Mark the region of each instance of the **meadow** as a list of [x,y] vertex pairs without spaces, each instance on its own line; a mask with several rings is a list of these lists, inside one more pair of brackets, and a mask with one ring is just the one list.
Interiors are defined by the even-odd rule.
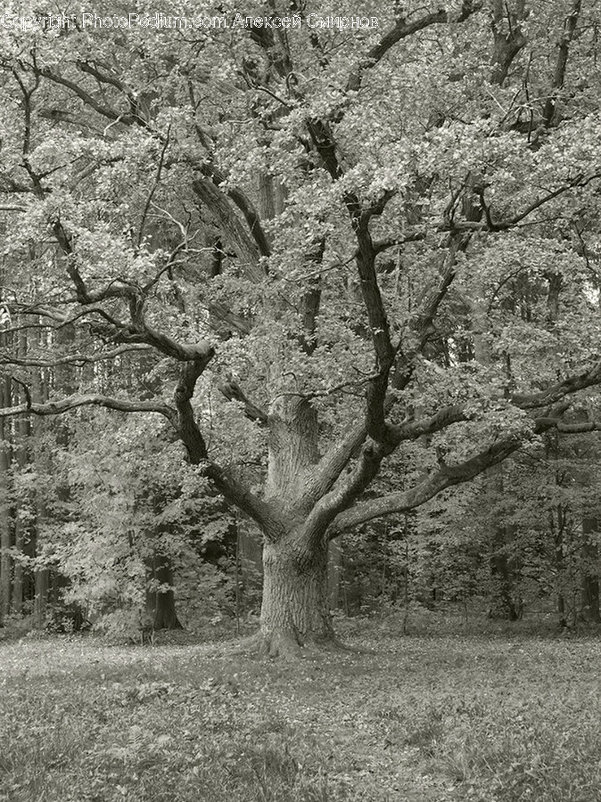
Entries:
[[601,641],[597,634],[561,637],[551,632],[532,633],[518,626],[498,631],[424,631],[403,635],[396,620],[380,623],[365,621],[346,626],[347,641],[363,651],[315,654],[293,663],[270,662],[239,652],[234,642],[110,646],[89,636],[0,639],[0,801],[5,802],[239,802],[381,802],[479,800],[490,802],[594,802],[601,799]]

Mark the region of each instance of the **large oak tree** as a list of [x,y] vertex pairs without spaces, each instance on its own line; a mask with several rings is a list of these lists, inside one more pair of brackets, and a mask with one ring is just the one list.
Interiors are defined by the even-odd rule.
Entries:
[[[272,655],[314,640],[334,641],[326,600],[326,561],[329,540],[377,517],[404,512],[492,467],[551,427],[571,428],[562,416],[577,399],[601,382],[597,274],[601,156],[597,139],[600,109],[596,2],[529,2],[358,3],[352,15],[377,19],[378,26],[337,28],[320,2],[273,2],[246,9],[258,19],[294,17],[295,25],[233,25],[238,10],[228,1],[202,11],[227,18],[228,26],[161,26],[86,24],[76,18],[59,28],[0,31],[1,208],[6,222],[4,303],[11,314],[9,332],[32,326],[44,333],[24,357],[4,347],[5,368],[26,385],[28,367],[79,366],[80,390],[65,396],[58,385],[45,404],[30,397],[0,415],[55,415],[93,404],[141,416],[149,427],[167,423],[184,445],[190,466],[260,526],[264,539],[264,586],[260,642]],[[392,493],[370,493],[382,465],[408,461],[415,442],[426,455],[425,467]],[[597,428],[593,420],[576,425],[579,431]]]

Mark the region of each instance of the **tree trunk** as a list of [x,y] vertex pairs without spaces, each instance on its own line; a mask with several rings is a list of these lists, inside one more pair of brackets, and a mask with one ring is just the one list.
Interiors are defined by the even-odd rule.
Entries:
[[599,550],[597,541],[599,529],[599,521],[595,518],[584,518],[582,525],[583,536],[582,557],[583,570],[582,581],[582,616],[589,621],[595,623],[601,623],[599,575]]
[[559,625],[564,628],[567,627],[566,607],[564,595],[561,592],[557,594],[556,602],[557,614],[558,612]]
[[298,538],[287,536],[277,543],[265,543],[263,556],[264,579],[260,634],[263,651],[270,656],[293,654],[302,646],[309,643],[336,644],[329,611],[327,572],[327,545],[321,544],[311,549]]
[[[48,597],[49,579],[49,568],[38,565],[34,571],[34,592],[33,623],[35,628],[41,629],[45,628]],[[37,470],[43,473],[52,474],[52,467],[39,443],[43,441],[48,428],[44,418],[36,418],[32,423],[32,431],[34,435],[34,449],[32,458]],[[49,516],[43,491],[39,491],[36,483],[35,498],[35,509],[36,523],[33,531],[32,552],[34,556],[40,558],[42,544],[40,535]],[[33,371],[32,380],[32,393],[34,400],[44,404],[48,401],[48,390],[47,373],[43,368]],[[36,336],[36,346],[42,345],[42,336],[39,330]]]
[[587,575],[583,578],[582,597],[582,613],[585,619],[593,623],[601,623],[600,596],[599,579],[595,576]]
[[503,519],[504,512],[498,508],[495,502],[495,498],[504,498],[507,492],[504,481],[503,465],[497,465],[491,472],[491,488],[493,492],[493,505],[492,538],[490,560],[491,591],[488,617],[494,620],[504,620],[515,621],[522,617],[522,603],[516,591],[516,574],[514,561],[508,552],[516,536],[516,527],[506,525]]
[[149,562],[148,566],[151,585],[146,594],[146,611],[148,620],[152,623],[152,629],[157,630],[163,629],[174,630],[183,628],[177,617],[175,605],[175,599],[173,589],[173,572],[169,559],[163,555],[155,554]]
[[340,607],[340,587],[343,580],[343,555],[341,542],[331,541],[329,545],[328,566],[328,585],[329,607],[335,610]]
[[38,629],[44,628],[46,621],[46,614],[48,597],[49,579],[49,569],[41,568],[36,570],[35,575],[35,581],[34,618],[34,627]]
[[491,577],[491,593],[488,617],[494,620],[504,620],[515,621],[521,618],[521,601],[514,596],[514,583],[512,573],[504,546],[505,537],[506,527],[498,526],[495,541],[496,548],[493,552],[490,559]]
[[[0,621],[9,613],[13,568],[9,550],[11,546],[12,530],[10,517],[10,499],[9,472],[11,456],[10,451],[10,421],[3,419],[0,423]],[[11,402],[10,385],[10,379],[6,378],[0,379],[0,406],[9,407]],[[3,333],[2,338],[6,337]]]
[[[25,553],[29,545],[30,531],[27,519],[28,498],[20,498],[19,506],[15,511],[15,551],[20,555]],[[11,609],[14,614],[21,615],[23,610],[25,583],[25,573],[23,563],[17,556],[14,562],[12,598]],[[27,446],[30,433],[29,426],[29,419],[22,417],[16,421],[17,437],[17,442],[15,451],[16,463],[19,469],[24,471],[27,466],[28,460]]]

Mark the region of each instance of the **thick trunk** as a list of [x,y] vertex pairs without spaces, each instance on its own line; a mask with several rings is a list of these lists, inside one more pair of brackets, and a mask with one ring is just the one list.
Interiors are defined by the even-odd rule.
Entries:
[[298,510],[298,504],[306,488],[307,481],[312,475],[319,460],[317,416],[313,407],[304,399],[286,395],[279,398],[272,405],[270,411],[269,444],[269,462],[266,491],[266,497],[289,511]]
[[308,643],[336,643],[331,622],[328,599],[327,566],[327,546],[322,543],[311,549],[296,539],[285,538],[278,544],[265,543],[264,552],[264,580],[261,616],[261,637],[264,650],[271,656],[294,651]]
[[280,394],[269,408],[269,458],[266,488],[266,499],[274,514],[273,520],[264,522],[263,573],[263,592],[259,638],[260,650],[270,656],[295,656],[301,647],[313,643],[336,644],[329,611],[328,580],[328,543],[319,523],[308,521],[314,501],[306,494],[319,461],[317,412],[308,401],[295,395]]

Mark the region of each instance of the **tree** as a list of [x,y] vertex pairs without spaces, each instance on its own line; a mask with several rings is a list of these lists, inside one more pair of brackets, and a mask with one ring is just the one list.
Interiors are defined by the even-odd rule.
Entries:
[[[227,594],[225,588],[234,582],[224,573],[235,551],[235,533],[222,502],[197,475],[188,475],[177,446],[169,436],[167,424],[151,435],[142,420],[133,416],[116,416],[102,409],[90,410],[78,422],[68,447],[55,455],[49,505],[52,509],[60,498],[61,487],[70,487],[69,501],[60,505],[62,516],[55,516],[54,528],[47,539],[48,557],[69,583],[67,599],[78,604],[97,628],[115,635],[132,634],[142,621],[153,630],[181,628],[180,619],[188,625],[215,618],[216,609],[207,596],[220,596],[233,611],[234,593]],[[205,598],[191,604],[182,601],[192,589]],[[101,428],[106,436],[99,440],[97,433]]]
[[[540,7],[476,1],[399,6],[365,1],[360,21],[335,21],[319,2],[272,3],[245,26],[228,0],[186,25],[174,6],[173,18],[78,17],[1,31],[3,164],[0,181],[12,255],[37,242],[36,282],[3,288],[5,300],[19,315],[44,318],[45,346],[24,356],[5,350],[5,365],[87,365],[77,392],[0,410],[0,416],[55,415],[93,405],[141,415],[146,426],[162,415],[184,445],[192,468],[259,525],[264,539],[264,582],[260,643],[272,655],[308,641],[335,641],[328,610],[326,576],[328,543],[340,533],[380,517],[412,510],[443,490],[472,479],[551,428],[595,430],[596,421],[573,425],[561,420],[576,394],[601,383],[598,316],[594,282],[601,170],[596,136],[600,97],[593,76],[597,57],[596,4],[554,2]],[[422,444],[427,456],[412,485],[374,496],[368,493],[382,466],[407,459],[414,441]],[[515,274],[540,283],[542,294],[528,318],[498,300]],[[129,367],[137,358],[149,366],[147,382],[130,379]],[[79,332],[73,341],[59,345],[56,334],[67,324]],[[114,387],[113,394],[97,391],[99,373]],[[554,302],[558,307],[552,327],[544,310]]]

